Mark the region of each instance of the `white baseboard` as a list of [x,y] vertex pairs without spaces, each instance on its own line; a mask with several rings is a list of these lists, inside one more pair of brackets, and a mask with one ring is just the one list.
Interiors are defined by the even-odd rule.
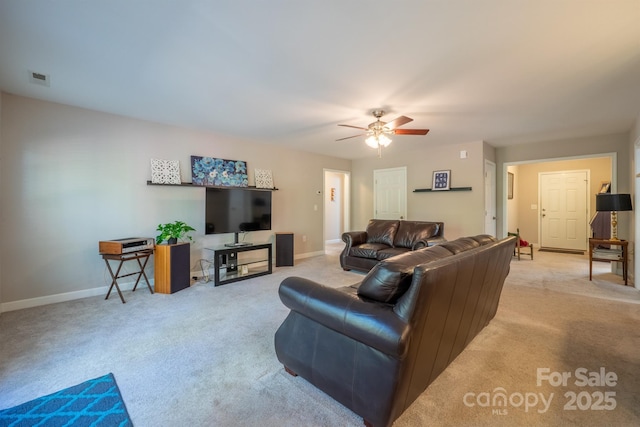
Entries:
[[[0,313],[35,307],[45,305],[85,298],[99,296],[106,296],[109,286],[103,286],[94,288],[51,295],[9,302],[4,303],[0,303]],[[300,259],[324,255],[324,251],[312,252],[294,255],[294,259]],[[117,283],[122,291],[131,291],[136,282]],[[190,280],[194,277],[200,279],[204,278],[201,269],[190,271]],[[114,288],[111,293],[110,298],[118,298],[117,292]],[[213,268],[209,268],[210,281],[214,278]],[[149,282],[154,289],[154,279],[150,277]],[[141,286],[146,288],[146,284],[143,282],[138,284],[138,290]]]
[[311,252],[300,254],[294,256],[294,259],[301,259],[308,258],[316,256],[325,255],[325,252],[323,251],[317,251],[315,252]]
[[[94,288],[51,295],[15,301],[0,304],[0,313],[35,307],[45,305],[63,302],[79,299],[98,296],[106,297],[109,286],[103,286]],[[129,291],[133,289],[135,282],[131,281],[132,282],[118,283],[118,285],[122,291]],[[119,298],[116,289],[113,289],[109,298]],[[141,289],[141,287],[146,288],[146,284],[143,280],[138,286],[137,290]],[[154,289],[154,283],[153,279],[149,279],[150,284]]]

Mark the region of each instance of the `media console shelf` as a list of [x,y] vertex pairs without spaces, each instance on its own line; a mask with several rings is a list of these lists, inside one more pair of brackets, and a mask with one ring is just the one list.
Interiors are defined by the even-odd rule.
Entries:
[[230,188],[237,189],[243,189],[252,190],[256,189],[261,190],[266,190],[277,191],[279,188],[259,188],[255,186],[239,187],[212,186],[194,185],[190,182],[182,182],[179,184],[174,184],[154,183],[147,179],[147,185],[160,186],[174,186],[178,187],[180,186],[196,188],[211,188],[232,189]]
[[204,249],[213,251],[214,255],[213,263],[214,267],[214,286],[226,284],[272,273],[272,243],[266,243],[264,244],[252,244],[244,246],[237,246],[233,247],[225,246]]

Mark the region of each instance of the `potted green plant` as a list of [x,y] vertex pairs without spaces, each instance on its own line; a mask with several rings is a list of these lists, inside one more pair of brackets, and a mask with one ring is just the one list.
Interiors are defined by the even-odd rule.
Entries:
[[178,239],[187,238],[192,241],[193,240],[191,236],[186,234],[191,231],[195,231],[195,229],[187,224],[181,221],[176,221],[172,223],[159,224],[156,230],[161,232],[156,238],[156,244],[159,244],[165,241],[169,244],[173,244],[177,243]]

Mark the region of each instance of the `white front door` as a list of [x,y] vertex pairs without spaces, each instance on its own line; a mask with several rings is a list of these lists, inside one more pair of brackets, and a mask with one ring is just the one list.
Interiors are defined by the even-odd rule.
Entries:
[[406,219],[407,203],[406,172],[406,166],[397,168],[374,170],[374,218],[379,219]]
[[496,228],[497,224],[496,217],[496,164],[485,159],[484,191],[485,193],[485,221],[484,232],[489,235],[496,236]]
[[569,171],[565,172],[539,173],[540,206],[541,247],[585,251],[587,247],[587,240],[588,208],[587,204],[588,180],[588,171]]

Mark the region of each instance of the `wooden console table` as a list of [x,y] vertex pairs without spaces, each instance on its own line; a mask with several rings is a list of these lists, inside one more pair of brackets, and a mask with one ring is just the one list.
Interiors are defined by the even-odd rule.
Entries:
[[[138,276],[132,291],[135,291],[140,280],[143,276],[151,293],[153,294],[153,290],[150,285],[147,277],[145,271],[144,271],[150,257],[153,253],[153,250],[145,250],[136,252],[123,254],[101,254],[106,264],[112,279],[112,281],[105,299],[108,299],[113,288],[115,286],[122,303],[126,303],[122,293],[118,285],[117,280],[121,278],[131,276],[137,274]],[[136,260],[140,269],[139,271],[120,275],[120,271],[125,261]],[[119,261],[118,267],[115,273],[115,275],[108,260]]]
[[[624,240],[614,240],[590,238],[589,241],[589,280],[592,281],[592,261],[607,261],[622,262],[623,274],[624,285],[627,286],[628,256],[628,241]],[[599,245],[619,246],[622,249],[619,251],[602,249],[594,251],[594,248]]]

